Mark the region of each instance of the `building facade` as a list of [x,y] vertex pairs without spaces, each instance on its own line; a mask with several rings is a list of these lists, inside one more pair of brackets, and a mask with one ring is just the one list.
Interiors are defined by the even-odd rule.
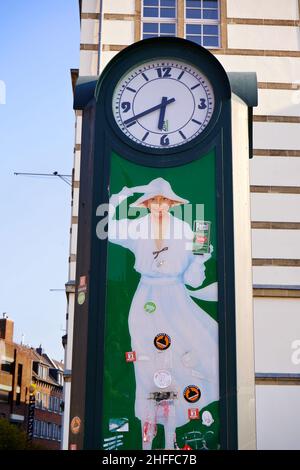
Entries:
[[0,354],[1,358],[0,381],[0,417],[4,418],[17,425],[25,431],[27,431],[27,416],[30,388],[32,380],[32,350],[23,346],[13,342],[13,338],[14,322],[4,316],[0,321]]
[[53,450],[57,450],[61,448],[62,430],[62,415],[64,406],[63,401],[63,364],[57,361],[52,360],[43,352],[41,348],[37,348],[33,353],[32,376],[32,381],[35,391],[35,405],[33,429],[33,442],[40,444],[42,447]]
[[34,349],[30,347],[18,344],[13,342],[13,336],[14,322],[5,317],[0,320],[0,359],[1,363],[0,374],[0,417],[6,419],[11,423],[17,425],[28,434],[30,417],[30,400],[33,404],[32,419],[32,434],[30,440],[43,449],[56,450],[60,449],[62,436],[63,390],[63,364],[48,357],[40,348]]
[[[299,315],[300,299],[300,179],[300,145],[299,140],[300,112],[300,5],[298,0],[188,0],[83,0],[79,2],[81,23],[80,68],[72,71],[73,84],[78,76],[98,76],[114,56],[125,47],[143,38],[166,35],[186,38],[208,48],[222,64],[227,72],[257,72],[259,104],[254,110],[253,158],[250,162],[250,179],[252,234],[253,296],[255,343],[257,449],[300,449],[300,319]],[[76,111],[70,252],[69,265],[67,331],[65,350],[65,403],[63,447],[68,448],[70,390],[71,385],[73,321],[74,313],[81,137],[81,111]]]

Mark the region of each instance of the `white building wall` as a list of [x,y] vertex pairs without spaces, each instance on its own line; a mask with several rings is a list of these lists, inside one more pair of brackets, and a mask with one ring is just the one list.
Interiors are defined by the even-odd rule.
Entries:
[[290,51],[299,49],[300,32],[298,27],[284,26],[272,26],[268,25],[264,26],[258,25],[249,25],[229,24],[227,29],[228,33],[228,48],[247,49],[272,50],[285,50]]
[[[100,4],[101,0],[82,0],[82,13],[99,13],[100,11]],[[112,3],[116,0],[110,0]]]
[[300,91],[298,90],[265,89],[258,89],[258,106],[255,110],[255,115],[266,115],[271,116],[275,115],[288,116],[300,116]]
[[[254,122],[254,149],[281,151],[280,155],[272,156],[256,153],[250,164],[250,184],[254,186],[279,187],[280,192],[251,192],[251,218],[253,222],[272,222],[295,223],[300,222],[300,194],[295,194],[300,186],[300,124],[297,120],[300,109],[300,57],[296,55],[300,48],[300,29],[293,21],[299,20],[299,0],[227,0],[227,16],[230,20],[227,29],[228,52],[213,51],[227,72],[233,71],[240,72],[256,71],[259,84],[259,106],[254,109],[255,119],[266,119],[267,122]],[[102,12],[100,12],[100,0],[82,0],[82,14],[99,14],[99,19],[83,17],[81,21],[80,75],[98,75],[123,46],[133,43],[135,38],[134,19],[137,1],[133,0],[102,0]],[[299,299],[274,297],[276,298],[255,298],[254,304],[255,324],[255,347],[256,371],[262,373],[300,373],[297,367],[291,364],[289,344],[294,333],[300,330]],[[257,424],[258,448],[282,448],[299,449],[299,439],[300,404],[299,387],[295,385],[258,385],[256,389],[257,395]],[[300,232],[294,229],[264,229],[252,229],[252,257],[262,259],[284,259],[288,262],[300,260]],[[273,285],[300,286],[300,266],[290,264],[290,266],[253,266],[253,284],[258,285]],[[80,150],[76,150],[74,162],[74,180],[79,182],[80,170]],[[72,216],[78,215],[79,188],[74,188]],[[76,144],[81,143],[81,118],[77,117]],[[296,118],[294,122],[269,122],[271,117]],[[75,250],[77,231],[73,224],[72,229],[71,252]],[[70,264],[70,279],[75,279],[76,262],[73,257]],[[100,54],[97,46],[99,39],[99,20],[101,25]],[[293,187],[295,193],[283,192],[285,187]],[[272,24],[264,24],[262,20],[274,20]],[[262,24],[253,24],[257,18]],[[281,24],[287,19],[291,24]],[[286,155],[293,150],[293,156]],[[69,321],[70,332],[73,324]],[[243,19],[249,24],[241,24]]]
[[227,17],[246,18],[252,18],[281,19],[289,19],[293,20],[299,18],[298,0],[250,0],[227,0]]
[[216,51],[215,55],[224,67],[226,71],[232,71],[243,72],[256,71],[258,82],[279,83],[300,83],[300,57],[271,56],[241,55],[220,54]]
[[97,45],[99,41],[99,20],[91,19],[82,19],[81,22],[81,42],[84,44],[95,44]]
[[254,298],[254,304],[255,326],[255,367],[257,373],[263,373],[300,374],[300,360],[296,360],[295,353],[295,349],[296,341],[299,341],[298,348],[300,351],[300,334],[299,323],[300,299],[268,298]]
[[102,34],[102,38],[103,44],[126,45],[131,45],[134,41],[134,21],[126,20],[105,20],[104,18],[103,25]]
[[80,53],[80,61],[79,72],[81,76],[96,75],[97,75],[98,71],[98,51],[85,50],[81,50]]
[[135,12],[135,0],[104,0],[103,5],[104,14],[105,13],[126,14],[134,14]]
[[280,149],[284,150],[288,149],[293,150],[299,150],[300,123],[272,122],[254,122],[254,127],[253,131],[254,137],[254,144],[255,148],[262,149]]
[[300,284],[300,267],[295,267],[291,266],[287,267],[283,266],[253,266],[253,285],[269,285],[292,286],[296,286]]
[[288,385],[266,386],[260,385],[256,387],[256,403],[257,425],[257,448],[260,450],[300,450],[300,387]]
[[300,186],[300,158],[288,157],[268,157],[256,156],[251,162],[250,166],[251,170],[250,184],[253,185],[288,186]]
[[[283,194],[261,193],[251,193],[251,217],[253,221],[263,221],[286,222],[300,222],[300,194]],[[251,179],[255,177],[251,175]]]
[[[278,230],[280,229],[270,230],[261,229],[257,230],[252,230],[252,252],[253,258],[287,259],[300,259],[300,230]],[[300,315],[299,317],[299,328],[300,326]]]

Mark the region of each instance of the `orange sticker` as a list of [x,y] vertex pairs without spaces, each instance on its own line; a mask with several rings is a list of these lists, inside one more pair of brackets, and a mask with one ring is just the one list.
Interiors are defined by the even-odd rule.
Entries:
[[74,434],[78,434],[80,430],[81,424],[81,419],[77,416],[75,416],[72,420],[70,425],[71,431]]
[[199,388],[195,385],[190,385],[186,387],[183,394],[186,401],[190,402],[188,403],[193,403],[197,402],[200,398],[201,396],[201,392]]
[[171,344],[171,340],[169,336],[165,333],[161,333],[157,335],[156,336],[154,339],[154,343],[155,347],[159,350],[165,350],[169,348]]

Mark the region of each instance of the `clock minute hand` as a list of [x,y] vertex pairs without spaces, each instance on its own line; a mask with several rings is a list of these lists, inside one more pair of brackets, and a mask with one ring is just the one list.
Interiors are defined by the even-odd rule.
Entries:
[[136,115],[124,121],[124,124],[127,125],[137,120],[142,117],[166,106],[171,103],[175,102],[175,98],[170,98],[170,99],[163,103],[163,102]]

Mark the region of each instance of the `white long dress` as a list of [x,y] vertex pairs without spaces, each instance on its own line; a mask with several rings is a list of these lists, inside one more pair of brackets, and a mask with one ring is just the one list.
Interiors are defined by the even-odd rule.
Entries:
[[[191,295],[201,298],[199,292],[188,291],[187,285],[197,289],[205,279],[205,262],[211,255],[194,255],[191,250],[192,230],[188,224],[170,215],[169,224],[170,239],[163,240],[162,249],[158,255],[154,239],[146,236],[151,226],[151,215],[129,221],[125,219],[117,221],[113,218],[114,210],[112,205],[109,221],[109,240],[130,250],[135,256],[134,268],[141,276],[137,289],[132,300],[128,320],[132,351],[136,352],[136,360],[134,364],[136,384],[135,414],[142,422],[146,422],[153,411],[151,395],[155,392],[169,391],[175,393],[173,423],[175,427],[180,427],[189,421],[188,409],[195,407],[202,409],[219,398],[218,367],[218,323],[192,300]],[[191,384],[199,387],[201,394],[200,400],[193,404],[187,402],[184,396],[184,389]],[[154,383],[154,374],[160,370],[167,371],[171,377],[171,384],[162,390]],[[154,346],[154,338],[161,333],[167,334],[172,342],[168,349],[160,351]],[[157,423],[166,424],[166,417],[157,415],[155,419]],[[145,307],[148,301],[155,305],[155,310],[151,313]],[[209,291],[204,297],[208,300],[217,300],[210,297]],[[181,232],[184,236],[176,238]],[[112,197],[110,203],[114,202]]]

